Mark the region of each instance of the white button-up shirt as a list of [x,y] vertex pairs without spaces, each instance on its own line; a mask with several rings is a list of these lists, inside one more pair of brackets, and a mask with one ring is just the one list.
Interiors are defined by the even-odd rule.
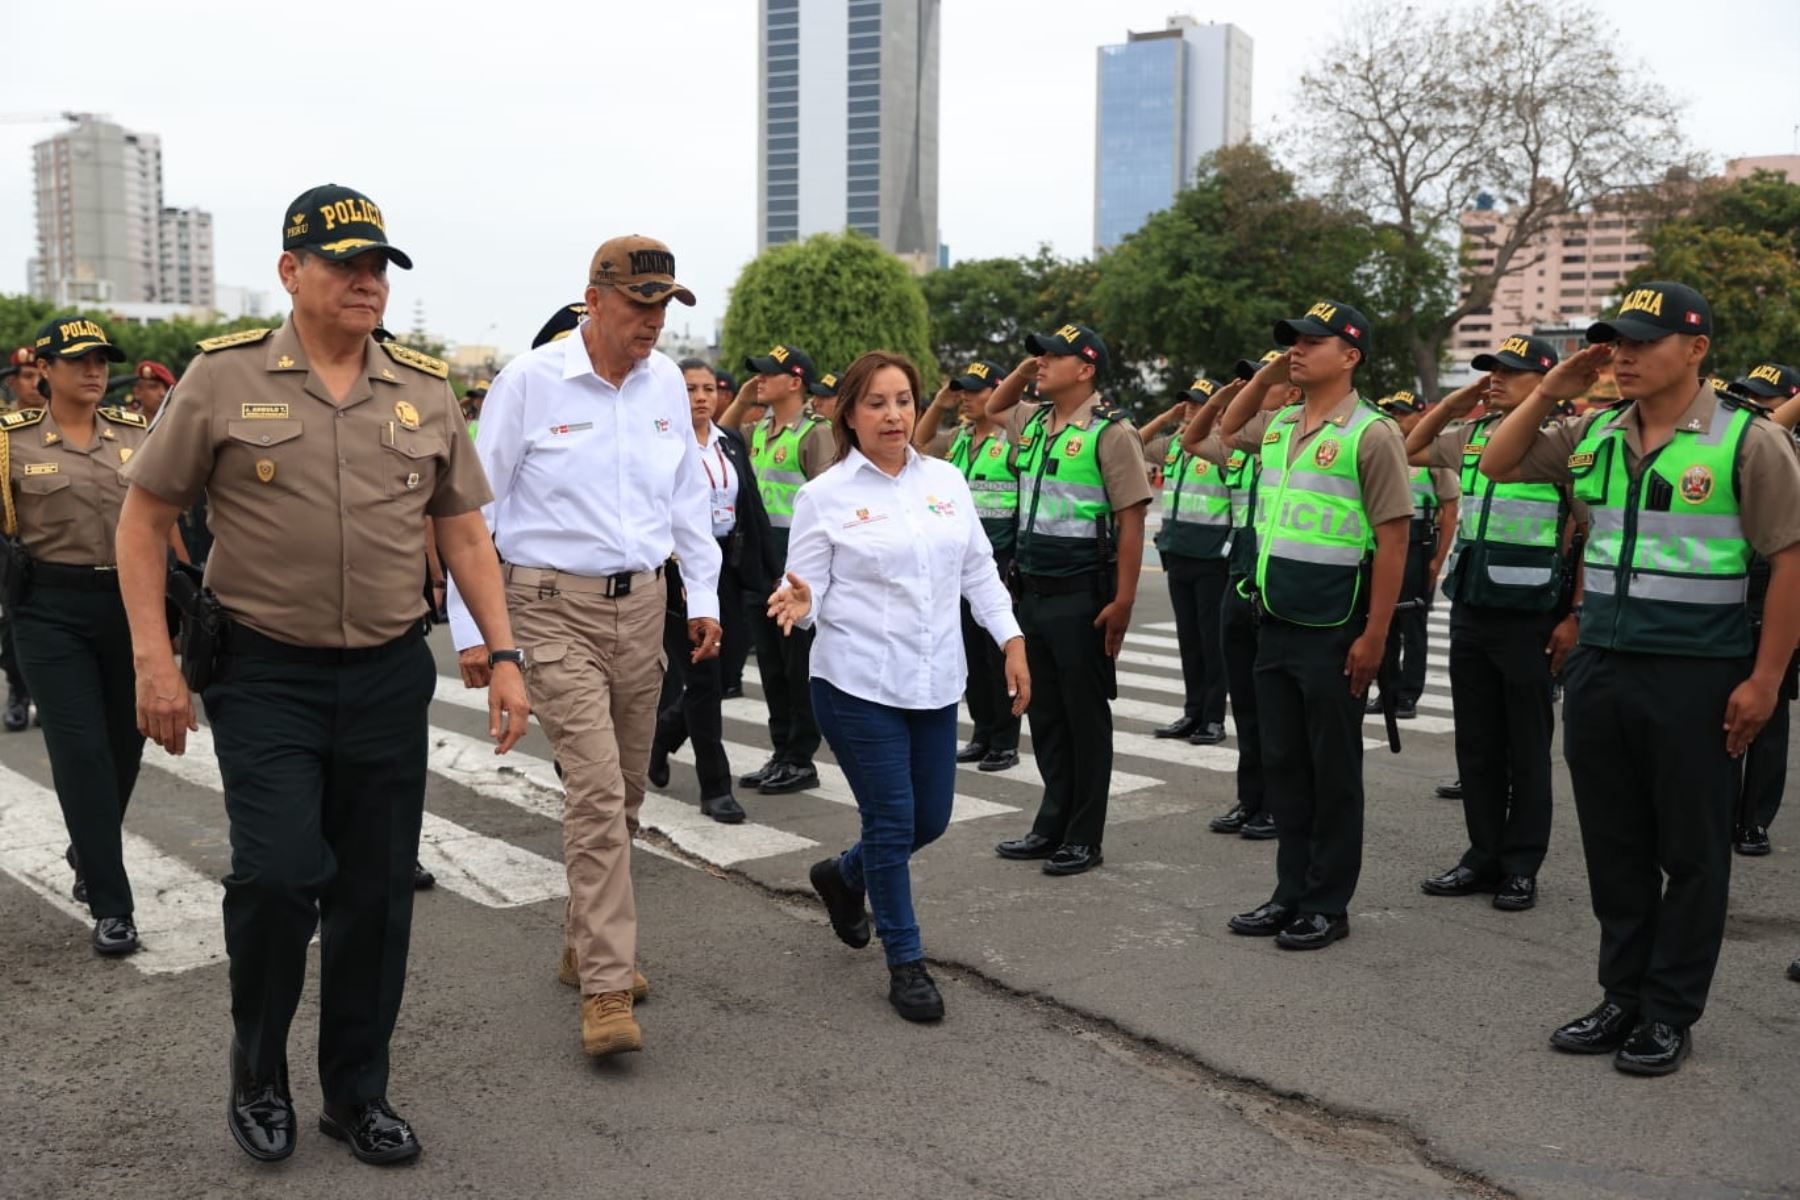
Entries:
[[[514,359],[496,376],[484,404],[475,448],[495,496],[482,510],[503,562],[593,577],[655,569],[675,551],[681,560],[690,618],[719,618],[717,587],[721,556],[713,536],[708,483],[702,468],[683,377],[673,361],[658,351],[634,366],[617,388],[597,375],[587,352],[583,325],[572,334]],[[459,649],[480,644],[481,636],[454,586],[449,598],[453,643]]]
[[965,479],[955,467],[907,448],[907,462],[897,477],[886,475],[858,450],[803,486],[797,494],[786,568],[812,589],[813,606],[800,625],[817,629],[811,652],[811,674],[854,696],[893,707],[927,711],[956,703],[967,683],[959,601],[966,597],[977,621],[1002,645],[1021,633]]

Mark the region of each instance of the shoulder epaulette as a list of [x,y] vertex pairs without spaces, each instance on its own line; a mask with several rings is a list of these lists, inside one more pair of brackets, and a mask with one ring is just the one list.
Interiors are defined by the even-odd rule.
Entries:
[[131,412],[116,406],[102,406],[97,410],[99,415],[113,423],[147,429],[149,421],[142,414]]
[[1123,409],[1115,405],[1109,404],[1101,404],[1096,406],[1094,412],[1097,417],[1113,422],[1128,419]]
[[447,379],[449,375],[449,365],[443,361],[398,342],[381,343],[383,349],[395,361],[440,379]]
[[197,343],[197,348],[203,353],[210,353],[235,347],[255,344],[265,339],[275,331],[270,328],[244,330],[203,340]]
[[42,421],[47,409],[39,408],[27,408],[6,415],[0,419],[0,428],[9,431],[32,426]]

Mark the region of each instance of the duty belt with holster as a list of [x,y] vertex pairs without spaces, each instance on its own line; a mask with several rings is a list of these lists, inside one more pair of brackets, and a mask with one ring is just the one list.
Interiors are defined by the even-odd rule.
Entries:
[[170,557],[165,600],[171,628],[175,632],[183,677],[191,691],[202,693],[215,677],[226,621],[223,608],[215,594],[204,586],[202,570]]

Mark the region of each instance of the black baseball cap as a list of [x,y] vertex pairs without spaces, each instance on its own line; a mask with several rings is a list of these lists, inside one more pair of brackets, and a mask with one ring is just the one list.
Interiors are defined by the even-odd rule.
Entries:
[[388,244],[383,213],[368,197],[352,189],[333,184],[326,184],[308,190],[295,199],[288,208],[284,226],[282,247],[284,251],[303,250],[334,260],[344,260],[373,249],[381,249],[390,262],[404,269],[412,269],[410,256]]
[[1202,403],[1210,400],[1218,389],[1219,384],[1203,375],[1196,377],[1188,387],[1179,393],[1180,397]]
[[1259,360],[1239,359],[1234,367],[1234,374],[1237,378],[1246,382],[1253,378],[1259,369],[1263,366],[1279,357],[1283,351],[1278,348],[1268,351]]
[[951,390],[966,391],[983,391],[997,386],[1007,375],[1006,369],[990,360],[974,360],[949,380],[948,386]]
[[821,376],[818,381],[807,385],[807,390],[810,395],[817,397],[833,397],[837,395],[840,381],[839,376],[834,373],[827,372]]
[[1097,374],[1105,372],[1109,362],[1106,346],[1098,334],[1088,327],[1072,324],[1065,324],[1052,334],[1029,333],[1024,344],[1033,355],[1073,356],[1081,358],[1094,366]]
[[1559,355],[1552,345],[1545,340],[1527,335],[1515,335],[1507,338],[1495,352],[1476,355],[1471,362],[1472,369],[1485,372],[1503,368],[1539,373],[1546,373],[1559,362]]
[[1762,399],[1784,401],[1800,394],[1800,370],[1786,364],[1774,363],[1763,363],[1753,367],[1748,374],[1735,380],[1731,385],[1733,391]]
[[815,378],[816,369],[812,360],[805,352],[794,347],[777,343],[765,355],[745,357],[745,366],[747,370],[758,375],[793,375],[801,379],[803,384],[811,384]]
[[98,323],[87,317],[72,314],[51,319],[40,330],[35,342],[34,354],[37,360],[80,358],[97,351],[106,359],[113,362],[126,362],[127,356],[123,350],[112,344],[106,332]]
[[714,367],[713,371],[717,387],[722,390],[734,392],[737,390],[737,383],[734,376],[728,372]]
[[484,397],[490,389],[491,385],[490,381],[483,379],[474,381],[466,390],[465,397]]
[[1371,351],[1370,324],[1361,312],[1343,303],[1328,300],[1315,303],[1303,317],[1278,321],[1274,326],[1274,341],[1283,348],[1294,345],[1301,336],[1338,336],[1360,351],[1366,364]]
[[1631,290],[1625,296],[1615,317],[1592,324],[1586,334],[1589,343],[1604,343],[1622,339],[1645,342],[1658,340],[1671,334],[1711,336],[1712,320],[1709,304],[1697,291],[1683,284],[1665,281],[1653,281]]
[[545,344],[566,337],[576,329],[581,321],[587,314],[587,306],[583,300],[561,307],[550,317],[534,337],[531,344],[532,349],[537,349]]
[[1390,415],[1409,415],[1423,411],[1424,406],[1411,391],[1401,390],[1390,394],[1379,401],[1376,406],[1381,411]]

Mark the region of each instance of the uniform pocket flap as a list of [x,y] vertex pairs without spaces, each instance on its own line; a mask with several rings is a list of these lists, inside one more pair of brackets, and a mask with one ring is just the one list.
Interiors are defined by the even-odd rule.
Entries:
[[444,453],[445,447],[443,442],[434,438],[401,432],[393,443],[384,443],[387,448],[409,459],[420,460],[438,457]]
[[566,656],[568,648],[567,643],[559,642],[551,642],[532,647],[528,650],[527,659],[532,664],[547,664],[561,661]]
[[292,420],[233,420],[227,422],[227,436],[232,440],[252,446],[271,446],[281,444],[299,437],[303,431],[303,422]]
[[20,493],[39,496],[52,494],[70,486],[72,482],[72,476],[57,474],[45,474],[27,475],[16,481],[16,488]]

